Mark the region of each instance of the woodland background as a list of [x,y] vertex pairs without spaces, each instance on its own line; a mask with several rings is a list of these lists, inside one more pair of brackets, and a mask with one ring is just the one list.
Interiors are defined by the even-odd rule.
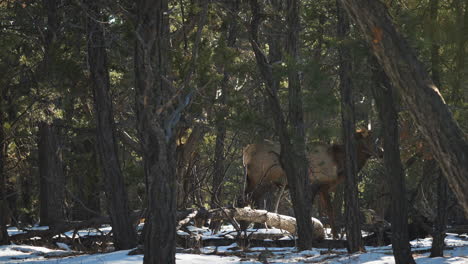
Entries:
[[[265,139],[278,139],[274,110],[265,93],[265,82],[251,45],[252,33],[253,1],[176,0],[168,2],[167,29],[160,37],[141,27],[155,9],[144,1],[95,1],[65,0],[23,1],[5,0],[0,2],[0,186],[2,223],[20,227],[37,224],[54,226],[64,222],[86,220],[111,213],[112,203],[126,204],[128,211],[143,210],[159,199],[147,194],[147,185],[162,183],[163,179],[145,178],[145,171],[174,172],[175,185],[160,184],[162,188],[171,188],[178,199],[172,201],[177,209],[227,206],[235,204],[244,187],[244,170],[242,164],[242,148],[248,144]],[[367,44],[355,26],[351,26],[346,36],[338,36],[337,2],[327,0],[299,1],[296,50],[291,51],[286,4],[278,0],[258,2],[261,11],[257,42],[268,58],[275,82],[278,101],[289,123],[295,118],[287,113],[293,110],[288,97],[288,77],[292,70],[298,73],[301,90],[305,147],[314,142],[343,142],[340,90],[340,49],[346,49],[356,127],[371,127],[377,136],[383,132],[372,90],[380,81],[376,76],[376,63]],[[468,1],[458,0],[385,1],[394,24],[412,47],[437,86],[462,131],[468,131],[468,49]],[[397,109],[401,159],[404,166],[409,223],[420,227],[436,221],[438,188],[444,181],[431,151],[400,99],[395,95],[395,105]],[[357,177],[360,207],[373,209],[381,218],[390,219],[390,192],[382,160],[372,159]],[[168,62],[163,70],[169,79],[148,79],[144,69],[147,55],[154,52],[140,44],[139,38],[168,46],[155,56]],[[447,222],[451,225],[467,224],[462,210],[449,188],[446,198]],[[153,138],[143,131],[166,132],[173,140],[174,146],[162,147],[160,139]],[[333,196],[339,223],[343,223],[343,186]],[[148,80],[162,83],[167,88],[153,93],[141,89]],[[154,159],[144,164],[143,157],[155,157],[155,152],[165,149],[174,161]],[[152,124],[152,114],[162,116],[160,126]],[[113,173],[119,174],[123,184],[105,177]],[[94,88],[97,82],[107,84],[108,91]],[[145,98],[158,103],[148,111]],[[114,119],[107,128],[96,121]],[[153,169],[156,160],[169,165]]]

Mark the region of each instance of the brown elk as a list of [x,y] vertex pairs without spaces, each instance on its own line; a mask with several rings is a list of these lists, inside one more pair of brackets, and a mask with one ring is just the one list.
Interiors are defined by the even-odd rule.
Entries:
[[[286,175],[280,163],[280,148],[279,144],[265,139],[262,143],[255,144],[251,144],[245,147],[243,153],[243,160],[246,176],[246,183],[245,196],[250,198],[258,206],[263,195],[273,189],[274,185],[279,186],[287,185],[287,180]],[[309,169],[309,177],[310,183],[320,186],[318,193],[322,204],[325,209],[331,225],[333,237],[336,238],[337,234],[333,210],[330,200],[330,191],[334,191],[335,187],[345,179],[344,166],[344,160],[345,156],[344,145],[315,144],[308,153]],[[357,143],[357,168],[359,172],[371,156],[381,156],[370,131],[365,129],[356,130],[355,136]]]

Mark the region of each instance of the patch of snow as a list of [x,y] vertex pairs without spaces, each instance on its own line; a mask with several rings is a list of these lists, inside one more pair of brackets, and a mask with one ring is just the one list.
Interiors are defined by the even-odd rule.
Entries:
[[66,251],[71,251],[71,249],[67,244],[59,242],[57,242],[56,245],[60,248]]

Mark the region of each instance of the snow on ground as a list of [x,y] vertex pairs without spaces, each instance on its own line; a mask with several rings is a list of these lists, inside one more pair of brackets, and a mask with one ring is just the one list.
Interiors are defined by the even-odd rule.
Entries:
[[[0,263],[9,264],[19,263],[24,264],[51,264],[55,263],[68,264],[96,264],[103,263],[126,264],[139,264],[143,262],[143,255],[137,255],[129,256],[128,254],[129,250],[120,251],[104,254],[83,255],[79,256],[58,258],[47,258],[51,252],[57,253],[56,256],[60,256],[61,250],[52,250],[41,247],[23,246],[11,245],[9,246],[0,246]],[[225,257],[213,255],[178,254],[176,256],[176,262],[179,263],[205,264],[212,263],[239,263],[240,259],[237,257]]]
[[[293,247],[275,248],[252,248],[247,252],[240,252],[235,243],[229,246],[217,247],[205,247],[200,249],[201,254],[190,254],[176,253],[176,262],[180,264],[239,263],[247,264],[254,263],[300,263],[355,264],[394,264],[391,246],[377,247],[366,247],[367,253],[347,254],[345,249],[332,250],[316,248],[312,250],[297,252]],[[47,264],[58,263],[69,264],[106,263],[129,264],[139,264],[143,262],[143,255],[128,256],[129,250],[102,254],[84,255],[79,252],[72,251],[66,244],[58,243],[58,249],[52,249],[22,245],[16,245],[0,246],[0,263],[11,264],[15,263],[28,264]],[[449,249],[444,251],[446,257],[440,258],[429,258],[429,250],[432,242],[431,238],[420,239],[411,241],[413,255],[417,264],[468,264],[468,235],[449,234],[444,241]],[[200,234],[203,239],[221,238],[223,236],[235,236],[235,230],[226,225],[218,235],[212,235],[210,229],[189,227],[190,232]],[[111,231],[106,227],[102,230],[79,230],[80,236],[93,235]],[[282,234],[281,230],[271,229],[267,230],[256,230],[260,233],[267,233]],[[9,227],[9,234],[16,234],[24,231]],[[35,227],[40,230],[45,227]]]

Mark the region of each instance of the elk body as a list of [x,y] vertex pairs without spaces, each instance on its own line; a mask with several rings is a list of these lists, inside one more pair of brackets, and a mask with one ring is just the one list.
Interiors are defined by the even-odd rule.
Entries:
[[[255,205],[259,205],[261,199],[264,194],[271,191],[276,186],[280,186],[287,185],[287,177],[280,163],[280,144],[265,139],[262,143],[252,144],[245,147],[243,153],[243,159],[246,175],[246,184],[245,195],[251,199]],[[320,186],[318,193],[319,197],[329,219],[333,236],[337,237],[334,215],[329,193],[335,189],[336,185],[344,181],[345,177],[344,168],[344,145],[315,144],[308,153],[308,157],[309,166],[308,175],[310,183]],[[372,138],[370,130],[357,130],[355,136],[357,143],[357,167],[359,172],[370,157],[376,153],[376,146]]]

